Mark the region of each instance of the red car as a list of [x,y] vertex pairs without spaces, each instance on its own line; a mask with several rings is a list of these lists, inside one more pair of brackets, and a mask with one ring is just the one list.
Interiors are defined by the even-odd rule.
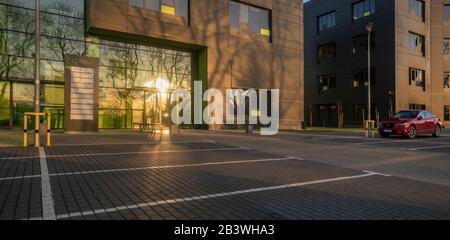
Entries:
[[403,111],[396,114],[391,118],[387,120],[383,121],[379,124],[379,132],[380,136],[384,137],[388,137],[392,135],[399,135],[414,139],[417,135],[422,134],[430,134],[434,137],[440,137],[443,126],[442,121],[435,115],[427,111]]

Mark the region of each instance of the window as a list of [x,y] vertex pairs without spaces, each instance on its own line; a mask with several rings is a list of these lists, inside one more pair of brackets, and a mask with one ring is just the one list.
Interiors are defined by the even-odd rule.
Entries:
[[[355,88],[364,87],[368,87],[369,83],[368,82],[368,73],[367,69],[363,69],[365,70],[357,70],[353,71],[353,87]],[[375,80],[375,70],[373,69],[371,69],[371,85],[374,85],[376,81]]]
[[337,88],[336,87],[336,75],[325,75],[323,76],[319,76],[319,92],[321,93],[329,91],[331,89]]
[[450,39],[448,38],[447,38],[443,40],[443,54],[445,55],[449,55],[450,53]]
[[410,110],[426,110],[426,105],[422,104],[411,103],[409,106]]
[[424,23],[425,21],[425,2],[421,0],[409,0],[409,11],[415,13],[415,15],[421,18]]
[[230,27],[254,33],[266,37],[271,37],[271,14],[270,10],[265,9],[252,6],[247,4],[234,1],[230,1]]
[[446,23],[447,22],[450,20],[450,5],[444,5],[443,10],[443,19]]
[[353,5],[353,21],[355,21],[359,19],[364,17],[369,16],[375,13],[375,1],[377,0],[366,0],[358,2],[354,4]]
[[415,82],[415,86],[423,88],[423,92],[424,91],[426,90],[425,81],[425,71],[423,70],[412,68],[410,68],[409,71],[409,85],[413,85],[413,82]]
[[450,74],[449,72],[445,72],[443,75],[443,79],[444,89],[446,89],[450,90],[450,82],[449,77],[450,79]]
[[318,31],[319,33],[325,30],[332,28],[332,27],[336,26],[336,14],[334,11],[320,16],[318,18]]
[[[368,34],[363,35],[357,36],[352,38],[352,55],[355,55],[361,52],[367,52],[368,48]],[[375,49],[375,34],[372,33],[371,36],[371,49]]]
[[249,13],[250,31],[254,33],[259,33],[261,28],[261,24],[260,13],[258,8],[250,7],[249,9]]
[[144,7],[144,0],[129,0],[129,3],[130,5],[142,8]]
[[409,32],[409,47],[412,52],[425,56],[425,37],[421,35],[411,32]]
[[450,105],[445,105],[444,108],[444,121],[450,121]]
[[318,47],[318,61],[319,63],[326,59],[330,58],[334,58],[336,55],[336,44],[334,43],[327,43],[329,44],[325,44]]
[[230,4],[230,27],[235,28],[239,28],[239,4],[236,2],[231,1]]
[[160,0],[145,0],[145,8],[148,9],[156,11],[160,11],[161,7],[160,2]]
[[172,15],[180,16],[186,18],[188,18],[189,14],[189,0],[129,0],[129,4],[136,7],[143,8],[150,10],[157,11],[165,14]]
[[436,116],[430,112],[426,111],[425,113],[424,111],[424,119],[431,119],[436,118]]

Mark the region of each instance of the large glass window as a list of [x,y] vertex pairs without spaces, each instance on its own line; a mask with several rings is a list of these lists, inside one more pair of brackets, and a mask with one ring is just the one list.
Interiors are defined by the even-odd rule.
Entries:
[[4,81],[0,81],[0,127],[2,127],[9,126],[10,112],[10,86],[9,82]]
[[131,6],[148,9],[170,15],[175,15],[180,16],[186,18],[188,18],[189,14],[189,0],[128,0],[130,6]]
[[83,18],[84,16],[84,0],[41,0],[41,11],[52,13],[59,15],[74,17],[79,18]]
[[415,14],[416,16],[421,18],[421,20],[425,22],[425,2],[421,0],[409,0],[409,11]]
[[410,105],[409,103],[409,109],[412,110],[426,110],[426,105],[424,104],[411,103]]
[[336,88],[336,75],[326,75],[322,76],[319,76],[319,92],[322,93],[326,92],[332,89]]
[[443,40],[443,54],[445,55],[449,55],[450,53],[450,39],[448,38],[447,38]]
[[319,63],[327,59],[336,57],[336,44],[334,43],[327,43],[329,44],[325,44],[318,46],[318,61]]
[[353,12],[353,21],[355,21],[361,18],[369,16],[375,13],[375,4],[376,0],[364,0],[353,4],[352,6]]
[[445,90],[450,90],[450,74],[449,72],[445,72],[443,75],[443,86]]
[[[355,88],[364,87],[368,87],[369,84],[368,79],[368,73],[367,69],[363,69],[365,70],[357,70],[353,71],[353,87]],[[375,74],[375,69],[371,69],[371,85],[375,85],[376,81]]]
[[[360,35],[352,38],[352,55],[356,55],[362,52],[367,52],[368,48],[368,34],[363,34],[365,35]],[[371,49],[375,49],[375,35],[373,32],[371,35]]]
[[409,47],[412,52],[425,56],[425,36],[411,32],[409,32]]
[[319,33],[325,30],[332,28],[336,26],[336,14],[334,10],[333,12],[332,12],[319,16],[317,22],[318,20],[318,31]]
[[423,70],[418,69],[414,68],[410,68],[409,71],[409,85],[415,85],[415,86],[423,88],[423,92],[424,91],[426,90],[425,77],[425,71]]
[[445,105],[444,108],[444,121],[450,121],[450,105]]
[[450,21],[450,5],[447,4],[443,6],[443,20],[446,22]]
[[[149,123],[158,123],[162,112],[168,111],[166,104],[168,100],[162,100],[157,87],[162,84],[166,85],[170,89],[176,89],[180,88],[191,89],[191,53],[180,51],[140,45],[129,43],[112,42],[100,39],[99,44],[100,67],[99,120],[99,128],[132,128],[135,123],[142,123],[144,119]],[[146,103],[145,118],[144,116],[144,101]]]
[[13,120],[14,126],[23,126],[24,112],[34,112],[34,84],[30,83],[13,83]]
[[254,33],[266,37],[271,37],[271,12],[266,9],[260,8],[243,3],[234,1],[230,1],[230,12],[229,16],[230,20],[230,27]]
[[[132,6],[134,6],[142,8],[144,7],[144,0],[129,0],[129,4]],[[146,0],[150,2],[149,6],[151,6],[151,2],[154,2],[150,0]]]

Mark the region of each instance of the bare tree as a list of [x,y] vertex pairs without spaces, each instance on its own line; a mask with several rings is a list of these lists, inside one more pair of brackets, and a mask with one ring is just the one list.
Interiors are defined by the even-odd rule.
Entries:
[[[9,83],[11,80],[11,72],[27,71],[23,67],[27,65],[23,63],[27,60],[24,57],[31,55],[33,43],[33,36],[34,26],[33,17],[26,9],[9,7],[5,9],[0,9],[1,12],[0,17],[0,80],[7,80],[1,83],[0,92],[0,100],[5,97]],[[21,33],[9,31],[8,29],[13,27],[19,29],[23,32]]]
[[124,86],[118,87],[114,85],[114,97],[119,101],[120,105],[124,107],[125,111],[125,126],[127,129],[128,114],[128,110],[132,109],[133,101],[136,99],[137,95],[136,91],[134,89],[136,83],[137,75],[137,69],[139,62],[139,58],[137,48],[139,47],[136,45],[128,44],[125,48],[118,45],[111,47],[105,54],[107,62],[108,60],[107,78],[116,80],[121,79],[125,82]]
[[[46,51],[44,54],[51,55],[50,58],[64,61],[66,54],[72,54],[82,56],[86,55],[86,50],[84,40],[84,27],[83,20],[73,17],[67,16],[68,15],[74,15],[78,16],[83,14],[78,12],[77,8],[68,1],[56,1],[58,2],[53,2],[48,5],[43,7],[43,10],[47,12],[56,13],[54,14],[50,14],[46,13],[42,15],[43,23],[42,30],[41,30],[44,36],[42,39],[42,43]],[[49,65],[51,69],[59,74],[63,75],[64,70],[58,67],[50,61]],[[64,14],[65,16],[57,15],[55,14]],[[77,38],[82,41],[76,41]]]

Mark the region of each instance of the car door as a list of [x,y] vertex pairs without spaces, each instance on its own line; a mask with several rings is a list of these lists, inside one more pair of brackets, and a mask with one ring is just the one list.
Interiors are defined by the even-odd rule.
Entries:
[[416,129],[418,134],[424,134],[422,133],[426,132],[426,121],[424,112],[420,112],[415,122]]
[[435,124],[435,116],[430,112],[425,112],[426,128],[425,132],[430,134],[434,132]]

